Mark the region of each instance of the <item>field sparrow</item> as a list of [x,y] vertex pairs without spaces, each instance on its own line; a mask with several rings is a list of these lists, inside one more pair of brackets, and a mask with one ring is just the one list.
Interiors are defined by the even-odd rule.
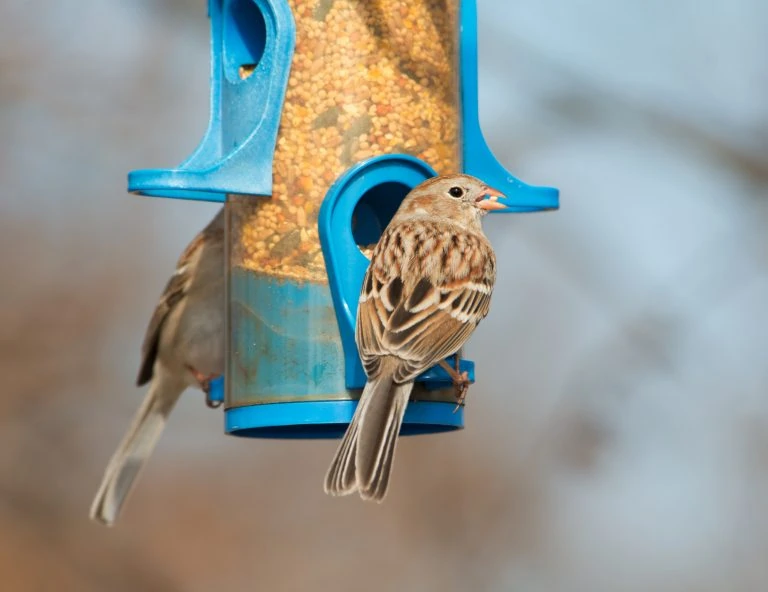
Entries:
[[169,415],[182,392],[189,386],[201,388],[205,393],[208,406],[214,406],[208,398],[210,380],[224,372],[224,321],[225,309],[224,292],[225,270],[224,237],[224,212],[223,208],[203,231],[190,243],[178,261],[175,273],[169,281],[149,323],[142,348],[142,362],[137,381],[139,387],[149,382],[149,390],[128,431],[109,463],[90,510],[91,518],[108,526],[114,523],[137,476],[159,440]]
[[460,375],[443,360],[460,350],[480,321],[487,315],[496,274],[494,252],[481,227],[481,219],[489,210],[505,208],[497,200],[502,194],[469,175],[450,175],[431,179],[414,188],[406,197],[374,249],[369,268],[363,280],[356,322],[356,343],[368,379],[353,418],[338,448],[325,479],[325,492],[334,495],[345,495],[358,491],[363,499],[383,500],[387,492],[397,439],[415,377],[439,363],[448,370],[459,388],[460,400],[466,390],[466,375]]

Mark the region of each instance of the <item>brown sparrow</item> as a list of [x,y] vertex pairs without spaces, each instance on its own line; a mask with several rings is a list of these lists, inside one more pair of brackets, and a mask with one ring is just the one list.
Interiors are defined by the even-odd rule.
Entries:
[[497,200],[502,194],[473,177],[460,174],[433,178],[414,188],[406,197],[374,249],[368,270],[364,278],[357,312],[356,343],[368,379],[356,410],[327,473],[324,488],[330,495],[345,495],[358,491],[363,499],[383,500],[387,492],[397,439],[415,377],[438,363],[446,368],[459,386],[463,398],[467,376],[459,375],[443,361],[459,350],[488,311],[496,274],[494,252],[481,227],[481,219],[489,210],[505,208]]
[[224,372],[224,325],[225,309],[224,292],[225,270],[224,237],[224,208],[195,238],[181,256],[149,323],[142,348],[142,362],[137,381],[139,387],[149,382],[149,390],[127,433],[109,463],[90,510],[91,518],[109,526],[114,523],[137,476],[159,440],[169,415],[182,392],[189,386],[201,388],[205,393],[209,406],[213,406],[208,397],[210,380]]

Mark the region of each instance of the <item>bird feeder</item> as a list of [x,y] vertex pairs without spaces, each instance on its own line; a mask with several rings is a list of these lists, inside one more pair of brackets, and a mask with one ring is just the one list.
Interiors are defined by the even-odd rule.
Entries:
[[[409,190],[434,175],[464,171],[503,191],[508,213],[558,209],[558,190],[526,185],[507,172],[491,153],[479,127],[477,85],[477,18],[474,0],[208,0],[211,29],[211,113],[208,130],[196,151],[176,169],[132,171],[128,178],[129,190],[139,194],[226,202],[228,343],[225,379],[214,382],[213,396],[225,400],[225,430],[232,435],[256,437],[340,437],[352,416],[365,379],[354,341],[355,314],[368,254]],[[418,377],[403,423],[402,434],[443,432],[463,427],[463,407],[455,412],[455,391],[447,372],[436,366]],[[474,363],[463,358],[460,364],[474,382]]]

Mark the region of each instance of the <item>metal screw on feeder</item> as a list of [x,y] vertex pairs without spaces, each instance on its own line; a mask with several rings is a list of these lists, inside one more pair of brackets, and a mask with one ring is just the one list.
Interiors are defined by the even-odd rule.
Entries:
[[[507,212],[524,212],[559,208],[557,189],[528,186],[509,174],[493,155],[482,137],[477,112],[477,21],[475,0],[314,0],[208,0],[212,34],[211,113],[209,128],[196,152],[177,169],[133,171],[129,176],[129,190],[140,194],[226,202],[228,246],[228,356],[225,381],[215,382],[214,389],[225,402],[225,428],[229,434],[253,437],[338,437],[350,421],[365,378],[354,342],[354,322],[360,288],[368,262],[362,251],[375,242],[409,190],[432,175],[462,171],[478,177],[506,193]],[[402,434],[439,432],[463,427],[463,408],[454,414],[455,393],[448,375],[438,366],[419,376],[403,422]],[[474,381],[474,363],[462,359],[461,365]]]

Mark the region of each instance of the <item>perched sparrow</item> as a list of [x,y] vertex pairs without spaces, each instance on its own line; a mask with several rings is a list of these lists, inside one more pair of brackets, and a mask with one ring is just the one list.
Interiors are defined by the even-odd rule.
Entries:
[[168,417],[182,392],[189,386],[199,387],[205,392],[208,404],[212,406],[208,396],[210,380],[224,372],[224,317],[225,313],[224,290],[225,268],[224,241],[224,212],[223,208],[203,231],[190,243],[178,261],[176,271],[169,281],[150,321],[142,348],[142,363],[137,380],[138,387],[150,382],[149,390],[126,435],[111,459],[90,510],[91,518],[109,526],[114,523],[138,473],[152,452],[163,431]]
[[465,393],[466,379],[445,364],[444,359],[458,351],[488,312],[496,274],[494,253],[482,230],[481,219],[489,210],[505,208],[496,200],[503,195],[472,176],[450,175],[431,179],[414,188],[406,197],[374,249],[360,295],[356,327],[356,343],[368,379],[353,418],[331,464],[325,479],[325,492],[334,495],[347,495],[357,490],[363,499],[382,501],[386,495],[399,431],[415,378],[430,367],[442,363]]

